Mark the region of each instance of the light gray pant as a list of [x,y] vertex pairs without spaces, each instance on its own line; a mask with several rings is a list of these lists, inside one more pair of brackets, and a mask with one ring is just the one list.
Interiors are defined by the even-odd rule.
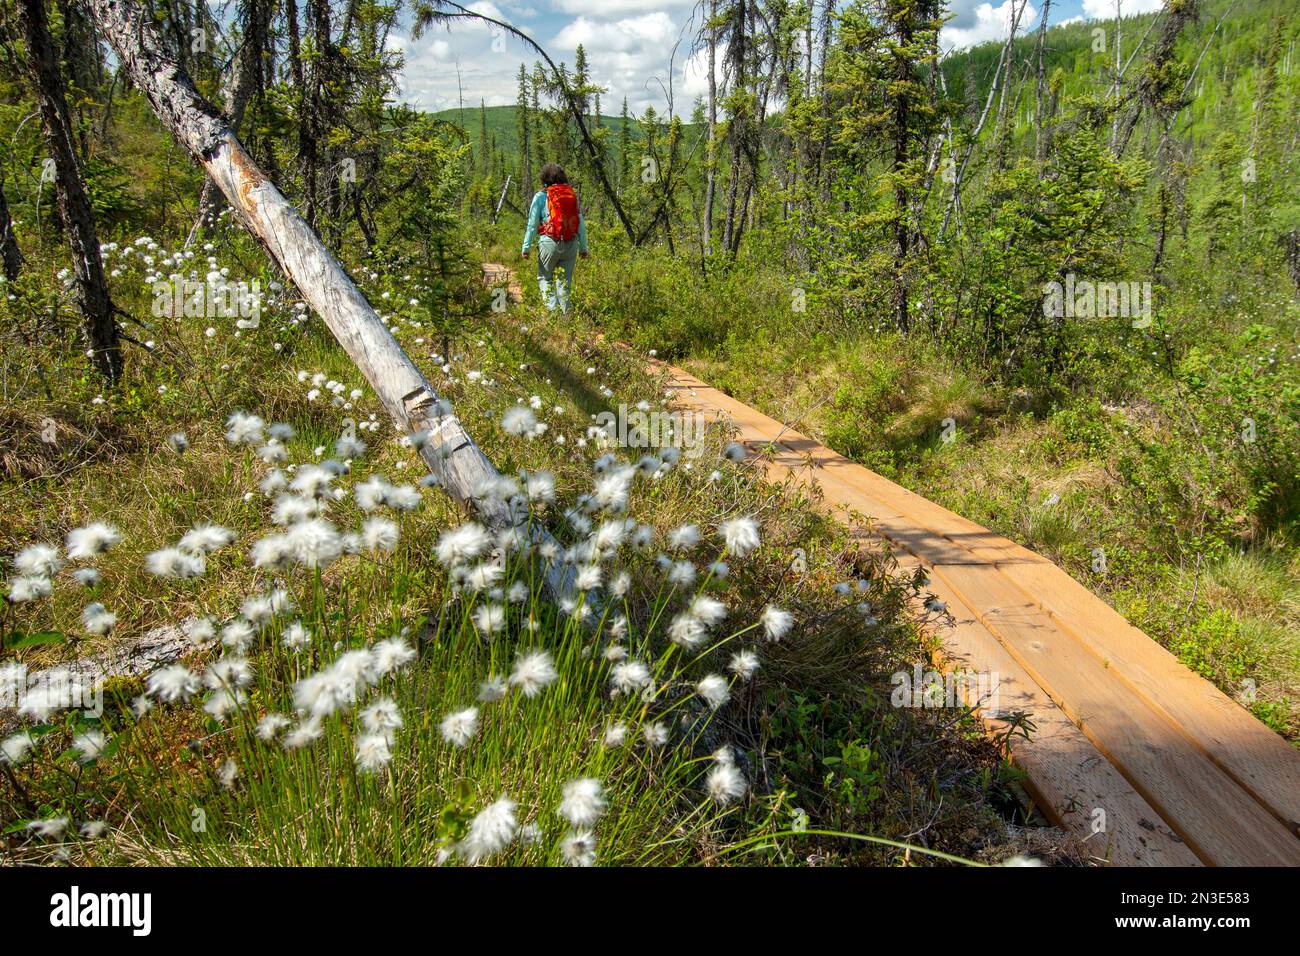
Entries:
[[[543,235],[538,241],[537,264],[539,286],[543,300],[550,311],[558,310],[562,313],[569,312],[569,297],[579,251],[579,243],[577,238],[566,241],[558,241]],[[559,269],[563,270],[563,275],[556,275]]]

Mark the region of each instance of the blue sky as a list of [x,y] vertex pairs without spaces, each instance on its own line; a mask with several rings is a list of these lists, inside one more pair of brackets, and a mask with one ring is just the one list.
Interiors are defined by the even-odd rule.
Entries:
[[[670,75],[677,111],[689,115],[695,97],[705,92],[707,75],[701,54],[691,48],[700,19],[696,0],[479,0],[466,6],[517,26],[533,37],[557,60],[572,64],[574,48],[583,43],[595,82],[609,90],[602,102],[603,112],[616,114],[625,95],[634,114],[650,106],[665,110]],[[483,24],[460,20],[449,30],[437,27],[416,42],[401,33],[393,41],[406,55],[401,99],[428,110],[456,107],[462,94],[465,106],[509,104],[515,101],[516,75],[520,62],[531,65],[535,58],[515,38],[495,35]],[[1007,15],[1014,0],[950,0],[948,7],[955,16],[945,27],[942,41],[946,47],[959,48],[1005,36]],[[1052,0],[1049,22],[1114,17],[1115,0]],[[1125,16],[1159,9],[1162,0],[1119,0]],[[1019,29],[1035,28],[1043,0],[1029,0]]]

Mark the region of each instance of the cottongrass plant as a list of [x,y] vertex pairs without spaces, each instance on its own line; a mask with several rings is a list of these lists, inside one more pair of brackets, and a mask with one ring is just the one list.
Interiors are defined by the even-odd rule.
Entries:
[[[743,806],[750,785],[729,750],[719,750],[714,716],[761,667],[764,646],[788,634],[794,617],[774,606],[757,615],[729,607],[720,563],[761,547],[758,523],[748,516],[701,518],[666,535],[668,553],[655,551],[656,531],[627,517],[628,504],[654,473],[607,453],[597,461],[589,488],[567,508],[556,501],[555,479],[542,471],[501,478],[478,491],[516,524],[493,531],[473,520],[445,529],[435,541],[400,548],[404,517],[420,505],[419,491],[373,473],[357,480],[338,461],[300,463],[288,490],[273,484],[263,509],[271,527],[247,547],[248,560],[267,575],[267,589],[183,623],[194,652],[143,677],[143,693],[93,719],[55,700],[30,713],[45,721],[4,738],[0,760],[13,778],[61,755],[54,741],[67,732],[81,779],[66,803],[26,822],[29,839],[61,849],[108,835],[109,859],[175,863],[591,864],[676,861]],[[182,588],[239,537],[234,530],[205,522],[143,559],[162,587]],[[57,546],[33,544],[14,557],[18,576],[51,582],[66,562]],[[225,440],[250,451],[272,434],[293,435],[246,411],[227,419]],[[119,543],[116,529],[94,522],[69,537],[69,555],[86,560]],[[334,587],[329,569],[342,559],[369,562],[384,587]],[[428,590],[434,609],[427,620],[406,620],[396,595],[413,587]],[[184,775],[149,755],[173,752],[177,726],[199,729],[181,752],[193,769]],[[103,603],[87,604],[82,622],[89,633],[106,634],[117,618]],[[547,568],[568,567],[569,591],[548,593]],[[347,501],[362,515],[356,532],[336,524]],[[502,430],[525,442],[532,438],[509,410]],[[271,475],[285,459],[277,454],[266,464]],[[107,804],[129,811],[102,819]],[[344,449],[359,458],[365,450],[358,441]]]

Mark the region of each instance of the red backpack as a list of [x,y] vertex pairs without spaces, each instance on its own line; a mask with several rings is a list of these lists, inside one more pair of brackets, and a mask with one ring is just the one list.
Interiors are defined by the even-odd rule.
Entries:
[[579,230],[579,208],[576,194],[570,185],[564,184],[556,184],[546,188],[547,204],[547,220],[539,228],[540,233],[557,241],[567,241],[577,237]]

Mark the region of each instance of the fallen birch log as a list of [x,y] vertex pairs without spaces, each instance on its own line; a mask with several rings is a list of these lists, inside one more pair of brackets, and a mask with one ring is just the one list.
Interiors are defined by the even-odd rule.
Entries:
[[[133,82],[181,146],[204,168],[239,216],[322,319],[373,388],[395,423],[409,434],[426,433],[429,439],[419,447],[420,455],[448,493],[466,510],[475,510],[489,527],[502,528],[511,522],[510,510],[494,496],[481,497],[479,491],[500,474],[395,339],[338,261],[293,206],[257,166],[219,110],[199,94],[187,74],[165,48],[155,27],[135,0],[83,0]],[[573,571],[562,564],[547,567],[547,588],[556,596],[569,593]]]
[[[82,709],[90,709],[91,699],[98,700],[105,682],[114,678],[141,677],[158,668],[174,662],[196,648],[179,626],[166,624],[131,640],[119,642],[108,648],[43,670],[27,673],[24,694],[39,693],[56,685],[64,689],[57,697],[76,702]],[[20,719],[10,707],[16,707],[17,701],[0,701],[0,734],[12,733],[21,727]]]

